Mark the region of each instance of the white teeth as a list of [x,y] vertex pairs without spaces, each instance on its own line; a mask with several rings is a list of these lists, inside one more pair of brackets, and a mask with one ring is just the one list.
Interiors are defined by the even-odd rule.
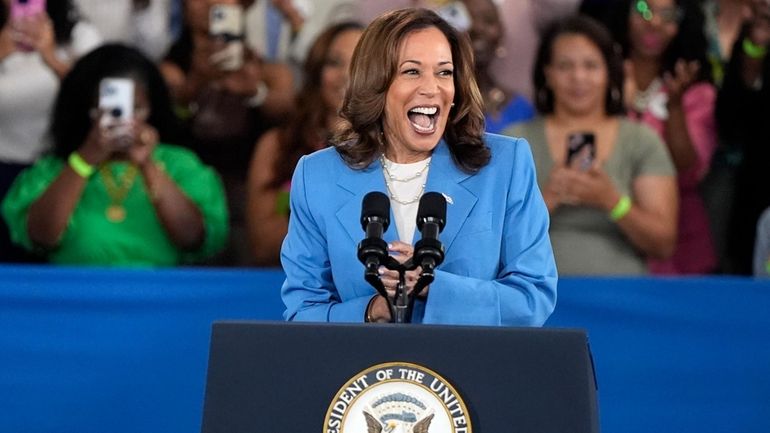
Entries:
[[426,115],[435,115],[438,111],[436,107],[416,107],[412,109],[411,108],[410,112],[413,112]]

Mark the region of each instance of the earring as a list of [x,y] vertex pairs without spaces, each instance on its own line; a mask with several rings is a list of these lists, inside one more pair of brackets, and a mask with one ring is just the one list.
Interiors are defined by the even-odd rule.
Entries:
[[451,107],[454,107],[455,105],[455,104],[453,101],[451,104]]
[[496,58],[503,58],[507,57],[507,48],[501,45],[498,45],[495,50],[494,53]]
[[617,104],[621,102],[621,96],[619,88],[615,86],[613,86],[610,91],[610,95],[611,101],[613,104]]

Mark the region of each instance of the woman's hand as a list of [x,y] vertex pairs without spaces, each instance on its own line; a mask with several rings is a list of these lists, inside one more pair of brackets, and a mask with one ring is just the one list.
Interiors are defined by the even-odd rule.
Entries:
[[567,169],[564,177],[565,181],[565,185],[563,194],[564,202],[573,205],[589,206],[607,211],[611,210],[615,205],[620,195],[611,180],[607,174],[598,163],[596,163],[587,171],[582,171],[574,169]]
[[17,44],[30,50],[37,51],[44,56],[54,54],[56,47],[53,25],[50,19],[44,12],[33,16],[19,18],[11,21],[12,37]]
[[751,25],[748,36],[752,43],[758,46],[762,46],[767,47],[770,43],[770,3],[766,0],[750,0],[749,5],[749,9],[746,14],[746,19]]
[[128,156],[131,161],[140,167],[147,163],[159,139],[157,130],[142,119],[135,119],[128,123],[120,123],[110,124],[99,119],[106,114],[99,112],[97,119],[93,121],[92,127],[85,141],[77,151],[90,165],[98,165],[109,159],[116,154],[123,154]]
[[[388,294],[393,299],[396,295],[396,289],[399,282],[399,273],[395,270],[388,270],[383,265],[380,269],[381,280]],[[414,251],[413,246],[400,241],[396,241],[389,245],[390,254],[400,263],[403,263],[412,258]],[[416,269],[405,272],[405,288],[408,295],[411,295],[423,269],[419,265]],[[429,291],[429,285],[420,292],[419,296],[427,296]]]
[[47,14],[43,13],[37,15],[11,20],[12,38],[17,45],[25,50],[37,51],[47,66],[57,74],[57,76],[62,77],[69,71],[69,65],[58,59],[56,55],[56,43],[53,24]]
[[[763,83],[763,73],[766,55],[762,55],[761,49],[767,50],[770,46],[770,2],[767,0],[746,0],[744,3],[744,21],[749,27],[748,31],[742,43],[741,75],[743,82],[749,89],[758,90],[767,83]],[[745,50],[752,48],[752,44],[754,49],[759,51],[751,54]]]
[[231,93],[249,98],[254,96],[259,89],[258,84],[263,81],[263,75],[261,62],[256,57],[249,55],[245,60],[243,66],[237,70],[228,72],[222,77],[222,86]]
[[667,90],[669,109],[673,106],[680,107],[682,102],[682,98],[687,88],[696,81],[700,70],[700,63],[697,61],[686,61],[682,59],[678,59],[675,64],[673,73],[667,72],[663,74],[664,85]]
[[375,323],[387,323],[391,321],[392,317],[390,312],[389,301],[380,295],[376,295],[367,307],[366,316],[368,322]]
[[134,141],[132,146],[128,150],[128,155],[131,161],[141,168],[151,161],[151,155],[157,144],[159,139],[159,135],[156,129],[152,126],[143,121],[138,120],[132,125]]
[[225,46],[225,42],[208,38],[201,38],[196,40],[195,46],[191,56],[191,65],[189,75],[194,77],[202,83],[208,83],[223,78],[226,72],[216,65],[217,53],[221,53]]
[[83,159],[91,165],[96,166],[109,159],[118,148],[115,135],[116,131],[113,128],[102,126],[100,120],[105,114],[100,111],[94,115],[90,131],[86,138],[85,142],[79,147],[78,152]]
[[624,78],[623,89],[624,105],[628,111],[635,111],[635,103],[639,90],[636,80],[634,64],[629,58],[623,62]]

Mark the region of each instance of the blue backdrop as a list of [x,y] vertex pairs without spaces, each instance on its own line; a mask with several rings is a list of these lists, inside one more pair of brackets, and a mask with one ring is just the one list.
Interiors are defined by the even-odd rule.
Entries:
[[[280,271],[229,270],[104,270],[96,269],[0,266],[0,432],[165,432],[199,432],[200,427],[211,321],[225,319],[280,320],[283,307],[278,292],[283,277]],[[560,279],[558,306],[547,326],[584,328],[588,331],[599,384],[600,415],[603,433],[667,432],[762,433],[770,432],[770,283],[736,278],[693,279]],[[273,356],[267,347],[264,356]]]

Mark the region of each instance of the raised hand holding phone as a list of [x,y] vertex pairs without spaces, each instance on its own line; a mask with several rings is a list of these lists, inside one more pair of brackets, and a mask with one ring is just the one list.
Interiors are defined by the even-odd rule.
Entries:
[[54,42],[52,25],[46,14],[46,4],[45,0],[11,0],[10,9],[11,24],[14,30],[13,37],[19,50],[27,52],[38,50],[52,49]]
[[211,56],[210,61],[221,69],[228,71],[237,70],[242,67],[244,59],[244,45],[243,41],[244,29],[243,8],[239,5],[234,5],[216,4],[211,7],[209,14],[209,33],[219,49]]
[[596,156],[595,134],[588,132],[577,132],[568,135],[567,144],[567,166],[574,169],[585,172],[589,170],[593,164]]
[[109,139],[112,149],[119,151],[125,151],[133,145],[134,137],[132,124],[134,116],[134,81],[127,78],[105,78],[100,82],[99,91],[99,125],[105,135]]
[[19,20],[25,18],[30,17],[44,13],[46,9],[46,4],[45,0],[11,0],[11,18],[14,20]]

